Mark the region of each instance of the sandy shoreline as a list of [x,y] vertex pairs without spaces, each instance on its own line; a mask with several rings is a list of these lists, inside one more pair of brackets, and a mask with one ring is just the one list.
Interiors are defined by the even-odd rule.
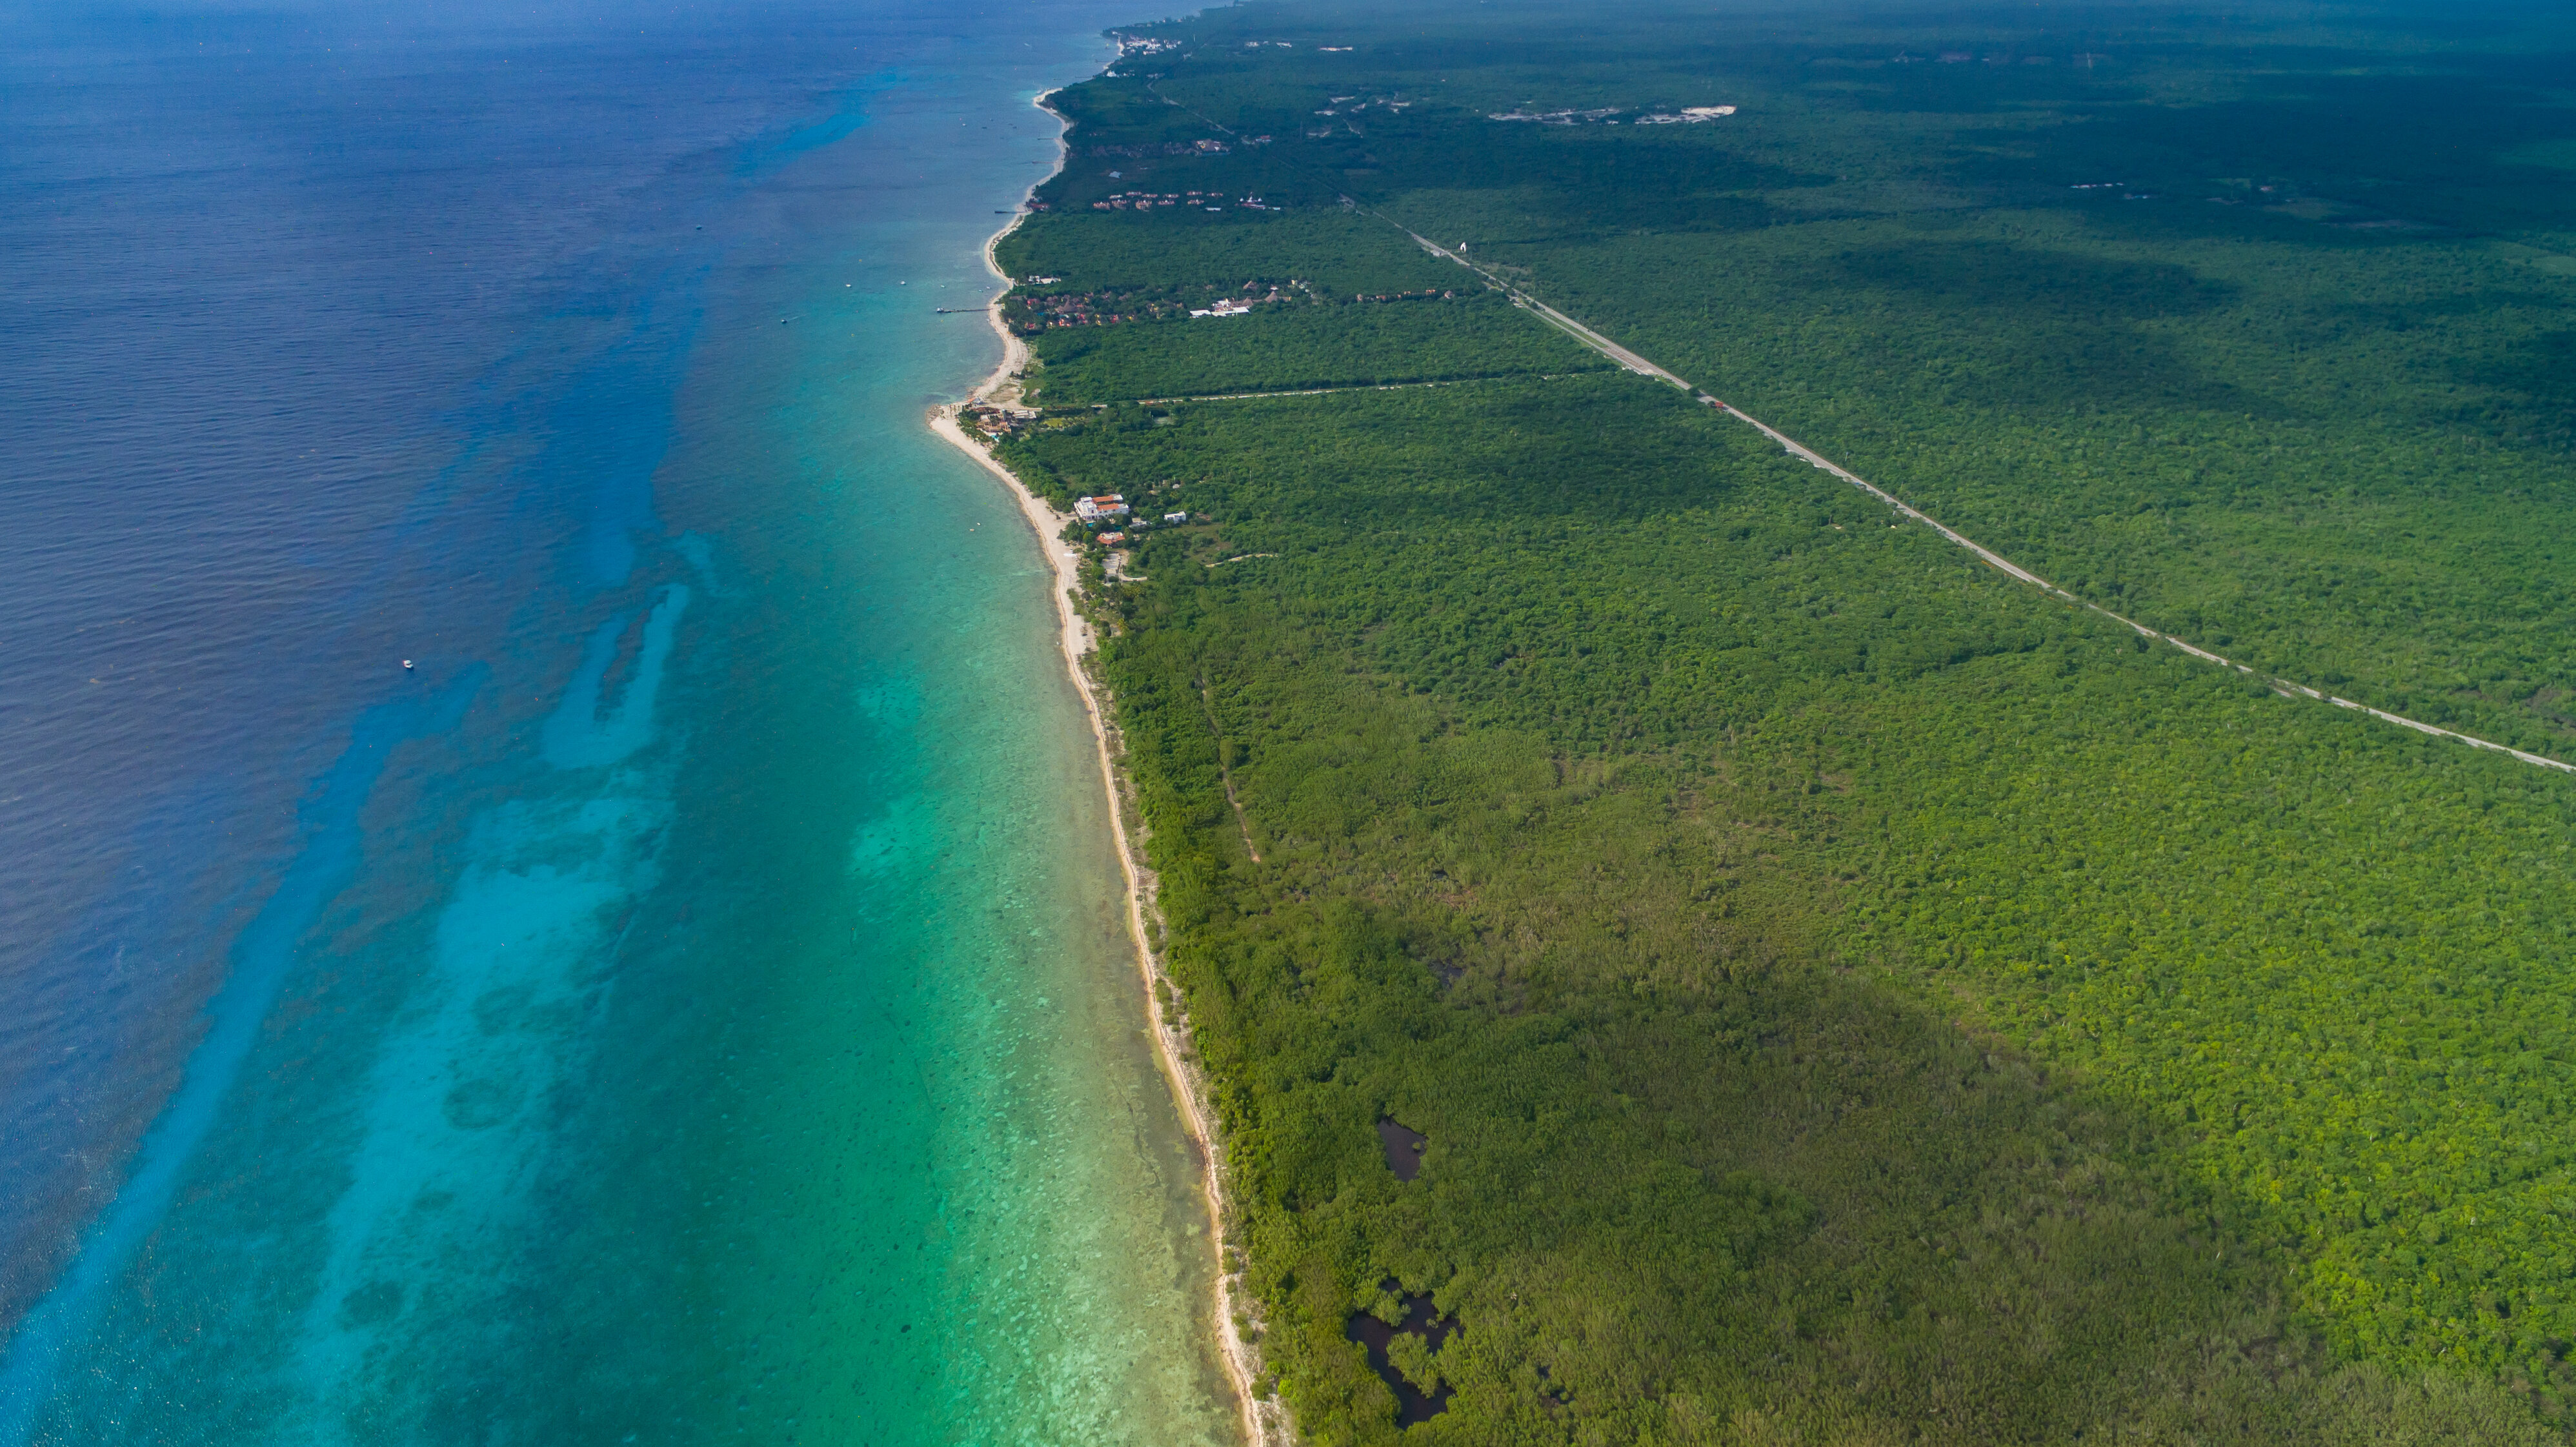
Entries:
[[[1257,1353],[1234,1325],[1239,1308],[1251,1320],[1226,1261],[1235,1244],[1206,1080],[1195,1061],[1179,999],[1149,941],[1145,915],[1153,907],[1153,877],[1136,850],[1116,759],[1107,699],[1082,661],[1096,645],[1090,626],[1077,609],[1080,555],[1060,538],[1072,517],[1056,511],[1028,489],[959,423],[960,404],[934,409],[931,430],[968,455],[1011,491],[1053,571],[1060,649],[1092,725],[1118,858],[1127,888],[1127,923],[1145,985],[1144,1005],[1153,1030],[1157,1057],[1188,1130],[1199,1149],[1214,1260],[1214,1325],[1219,1355],[1238,1403],[1249,1447],[1287,1447],[1290,1437],[1282,1407],[1259,1398],[1252,1387],[1261,1372]],[[970,395],[969,402],[986,400],[1019,380],[1030,358],[1026,343],[1004,326],[999,293],[987,309],[987,320],[1004,342],[1004,360]],[[987,268],[1006,290],[1012,281],[997,264],[996,248],[1028,215],[1026,204],[1039,183],[1033,184],[1011,221],[987,240],[982,253]],[[1054,115],[1046,103],[1049,91],[1032,103]],[[1060,131],[1057,171],[1066,155]]]

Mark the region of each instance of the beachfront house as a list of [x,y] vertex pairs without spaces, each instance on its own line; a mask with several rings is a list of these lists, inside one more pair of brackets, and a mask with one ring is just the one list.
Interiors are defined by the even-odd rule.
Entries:
[[1121,494],[1076,499],[1075,509],[1077,518],[1088,526],[1096,527],[1130,516],[1131,510]]

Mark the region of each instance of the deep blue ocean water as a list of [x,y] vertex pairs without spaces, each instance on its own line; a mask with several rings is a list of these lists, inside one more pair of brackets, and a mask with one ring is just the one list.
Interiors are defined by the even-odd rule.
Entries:
[[1027,100],[1105,60],[1103,3],[934,6],[911,0],[830,8],[0,8],[0,858],[0,1442],[1192,1442],[1230,1439],[1232,1412],[1204,1343],[1208,1267],[1189,1151],[1149,1056],[1087,729],[1058,659],[1034,540],[998,488],[921,425],[999,355],[980,317],[934,312],[990,293],[978,245],[1053,159],[1055,126]]

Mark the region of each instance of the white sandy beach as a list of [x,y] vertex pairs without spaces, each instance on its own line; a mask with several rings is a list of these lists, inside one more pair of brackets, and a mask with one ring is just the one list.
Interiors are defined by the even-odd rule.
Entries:
[[[1219,1354],[1238,1402],[1250,1447],[1285,1447],[1291,1438],[1283,1407],[1254,1393],[1261,1366],[1255,1349],[1235,1326],[1239,1309],[1250,1320],[1250,1308],[1238,1300],[1236,1279],[1225,1266],[1233,1235],[1206,1081],[1195,1060],[1177,1003],[1181,998],[1149,944],[1144,915],[1153,907],[1153,877],[1137,852],[1114,755],[1108,701],[1083,663],[1096,645],[1091,629],[1076,607],[1080,557],[1060,536],[1073,519],[1040,499],[961,425],[962,403],[933,410],[931,429],[971,457],[1011,491],[1053,570],[1062,656],[1083,700],[1093,729],[1117,852],[1127,887],[1128,925],[1145,988],[1141,998],[1154,1032],[1157,1057],[1200,1154],[1212,1249],[1216,1252],[1213,1321]],[[1028,367],[1029,348],[1004,325],[999,293],[987,309],[988,320],[1004,343],[1004,358],[970,396],[970,402],[984,401],[1012,386]],[[996,261],[996,248],[1028,214],[1024,195],[1022,208],[983,248],[984,262],[1005,291],[1013,283]],[[1033,103],[1054,116],[1043,93]],[[1165,995],[1176,1003],[1167,1010],[1156,1003]],[[1059,137],[1058,171],[1066,153]]]

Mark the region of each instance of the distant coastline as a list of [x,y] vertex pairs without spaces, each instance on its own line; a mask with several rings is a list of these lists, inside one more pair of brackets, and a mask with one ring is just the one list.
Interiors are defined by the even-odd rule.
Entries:
[[[995,249],[1027,218],[1036,189],[1061,171],[1068,151],[1060,128],[1056,164],[1026,191],[1010,221],[987,238],[982,253],[987,268],[1003,286],[986,308],[987,319],[1004,343],[1004,357],[963,403],[942,405],[930,413],[930,429],[973,459],[1011,491],[1052,569],[1061,653],[1092,725],[1116,850],[1127,889],[1127,922],[1145,988],[1144,1001],[1159,1061],[1200,1157],[1201,1179],[1215,1257],[1213,1319],[1218,1354],[1239,1405],[1246,1438],[1251,1447],[1284,1447],[1290,1438],[1283,1407],[1255,1394],[1260,1365],[1257,1352],[1234,1325],[1238,1309],[1249,1315],[1253,1307],[1240,1301],[1226,1257],[1233,1238],[1214,1115],[1204,1072],[1195,1064],[1179,996],[1151,945],[1145,917],[1154,907],[1154,880],[1127,826],[1129,784],[1118,765],[1108,698],[1083,662],[1097,640],[1075,604],[1080,589],[1079,556],[1061,537],[1073,519],[1039,497],[962,427],[958,417],[965,406],[1014,391],[1029,362],[1029,347],[1003,321],[1002,302],[1014,281],[999,265]],[[1050,90],[1031,102],[1064,125],[1064,118],[1049,105]]]

